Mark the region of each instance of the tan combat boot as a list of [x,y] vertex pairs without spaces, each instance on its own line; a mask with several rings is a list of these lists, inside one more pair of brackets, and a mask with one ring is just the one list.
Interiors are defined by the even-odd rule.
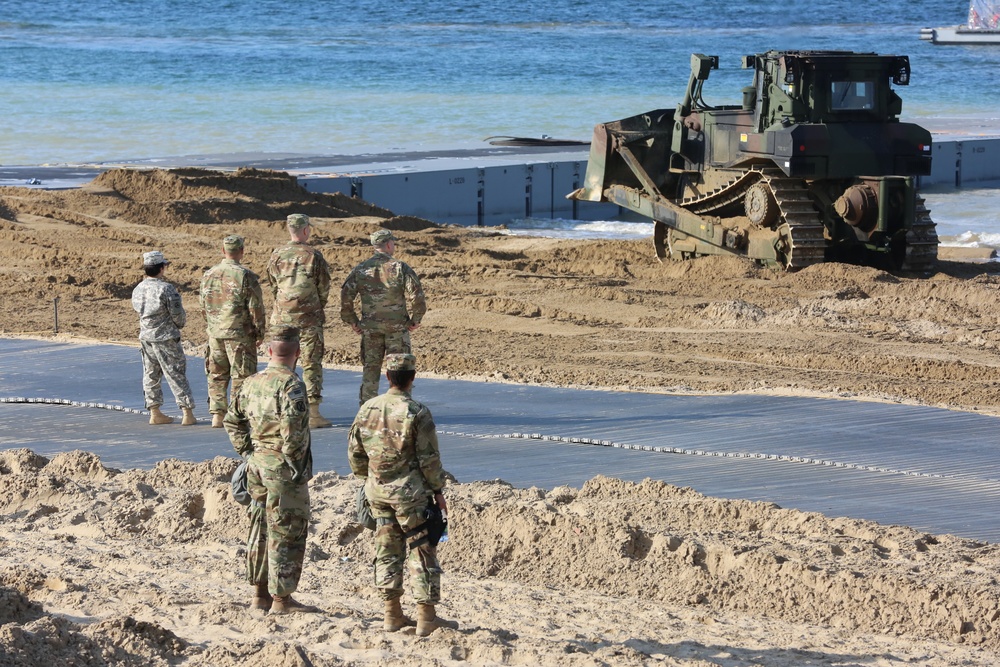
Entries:
[[211,428],[224,428],[224,413],[213,413],[212,417],[212,421]]
[[434,604],[418,604],[418,609],[416,629],[416,635],[422,637],[428,636],[436,629],[441,628],[458,629],[459,625],[456,621],[449,621],[436,616]]
[[193,413],[193,408],[182,408],[183,417],[180,425],[193,425],[197,423],[197,421]]
[[310,403],[309,414],[309,427],[315,429],[331,427],[332,423],[320,414],[319,409],[319,402]]
[[317,607],[303,604],[293,599],[291,595],[286,596],[273,596],[270,611],[271,614],[308,613],[316,613],[320,611]]
[[395,632],[399,630],[403,627],[416,625],[416,622],[405,616],[402,610],[400,598],[395,598],[391,600],[385,600],[384,627],[385,632]]
[[273,597],[269,594],[267,583],[257,583],[255,589],[255,594],[252,600],[251,605],[252,608],[266,611],[272,608]]
[[174,422],[173,418],[162,413],[159,406],[150,407],[150,417],[149,424],[154,425],[168,424]]

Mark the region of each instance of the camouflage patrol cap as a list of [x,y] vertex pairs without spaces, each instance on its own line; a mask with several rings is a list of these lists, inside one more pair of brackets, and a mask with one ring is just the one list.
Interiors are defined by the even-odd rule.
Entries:
[[269,332],[269,339],[272,341],[291,342],[298,343],[300,335],[300,328],[287,325],[275,325],[270,328]]
[[372,245],[375,246],[381,245],[391,240],[395,241],[399,240],[394,235],[392,231],[385,229],[379,229],[371,234],[370,239]]
[[237,251],[244,248],[244,238],[238,235],[228,235],[223,241],[223,246],[226,251]]
[[386,354],[386,366],[387,370],[395,371],[402,370],[415,370],[416,359],[413,354],[404,353]]
[[310,225],[310,217],[304,214],[291,214],[287,216],[287,227],[294,229],[301,229]]
[[161,251],[155,250],[157,251],[150,251],[143,254],[143,266],[146,267],[154,266],[160,264],[169,264],[170,262],[166,259]]

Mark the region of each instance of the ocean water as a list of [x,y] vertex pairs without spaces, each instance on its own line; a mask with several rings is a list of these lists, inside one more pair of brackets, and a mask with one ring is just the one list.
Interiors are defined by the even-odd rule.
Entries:
[[910,55],[913,73],[911,85],[901,91],[908,120],[984,117],[1000,120],[1000,47],[941,47],[917,39],[920,28],[964,22],[967,7],[958,0],[860,4],[850,0],[793,0],[757,3],[705,0],[696,4],[619,0],[554,0],[544,3],[462,1],[286,0],[54,0],[38,3],[0,1],[0,165],[41,164],[251,151],[314,154],[478,146],[490,135],[542,136],[588,139],[594,123],[676,104],[684,93],[691,52],[720,55],[722,64],[705,87],[709,103],[736,103],[748,77],[738,66],[741,55],[777,48],[845,49]]
[[[491,134],[588,140],[594,123],[675,105],[684,94],[691,52],[720,55],[722,65],[705,86],[705,100],[712,104],[737,103],[748,73],[739,68],[739,56],[775,48],[852,50],[910,55],[912,85],[898,89],[904,101],[904,119],[929,126],[971,119],[1000,127],[1000,47],[935,46],[918,38],[920,28],[963,23],[968,5],[956,0],[864,4],[849,0],[794,0],[754,3],[707,0],[694,4],[620,0],[551,0],[543,4],[460,0],[417,1],[333,0],[55,0],[33,3],[0,0],[0,165],[108,162],[158,157],[252,152],[313,155],[481,147]],[[983,220],[955,233],[1000,234],[1000,225],[985,204],[971,213]],[[950,216],[965,206],[944,195],[930,206]],[[638,234],[636,227],[608,227],[600,234]]]

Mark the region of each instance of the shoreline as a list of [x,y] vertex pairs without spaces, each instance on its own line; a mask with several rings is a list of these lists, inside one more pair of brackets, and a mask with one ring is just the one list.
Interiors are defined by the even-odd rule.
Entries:
[[[504,155],[572,151],[572,146],[496,146],[487,144],[485,139],[477,139],[447,146],[443,145],[430,148],[411,146],[387,149],[374,146],[358,146],[342,152],[319,153],[300,151],[279,152],[269,151],[241,151],[214,153],[188,153],[138,157],[106,157],[87,160],[27,162],[12,164],[0,163],[0,182],[8,170],[55,169],[92,169],[105,170],[117,167],[179,168],[194,167],[234,168],[248,166],[285,171],[318,167],[325,169],[339,166],[375,163],[387,163],[446,158],[465,158]],[[931,132],[933,138],[970,140],[1000,138],[1000,118],[984,118],[980,116],[960,116],[916,118],[905,116],[900,118],[900,122],[917,124]],[[582,142],[579,150],[585,153],[589,150],[590,131],[586,136],[568,140]],[[538,138],[524,137],[530,140]]]
[[[94,175],[112,168],[158,168],[169,169],[197,167],[225,170],[246,167],[294,172],[335,171],[339,168],[378,164],[417,163],[431,161],[484,158],[515,163],[526,157],[564,153],[579,154],[585,158],[589,152],[590,135],[577,147],[564,145],[510,146],[476,145],[472,142],[465,146],[452,147],[387,149],[363,149],[334,153],[245,151],[222,153],[203,153],[125,158],[105,158],[86,161],[13,164],[0,164],[0,183],[30,176],[33,170],[50,171],[57,176],[77,176],[83,172]],[[933,138],[974,140],[1000,138],[1000,118],[988,119],[965,117],[922,119],[902,118],[900,122],[908,122],[923,126],[931,132]]]

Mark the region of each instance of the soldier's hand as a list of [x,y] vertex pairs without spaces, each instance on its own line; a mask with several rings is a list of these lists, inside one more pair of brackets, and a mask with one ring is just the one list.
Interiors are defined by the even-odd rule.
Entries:
[[446,500],[442,492],[437,492],[434,496],[435,501],[438,507],[443,513],[447,514],[448,509]]
[[298,484],[304,481],[307,471],[307,456],[297,461],[287,461],[288,464],[292,471],[291,480],[293,483]]
[[360,335],[362,334],[362,330],[360,326],[359,325],[355,323],[356,324],[350,324],[352,329],[356,334]]
[[419,323],[411,323],[406,327],[408,331],[412,332],[413,331],[419,328],[422,325]]

